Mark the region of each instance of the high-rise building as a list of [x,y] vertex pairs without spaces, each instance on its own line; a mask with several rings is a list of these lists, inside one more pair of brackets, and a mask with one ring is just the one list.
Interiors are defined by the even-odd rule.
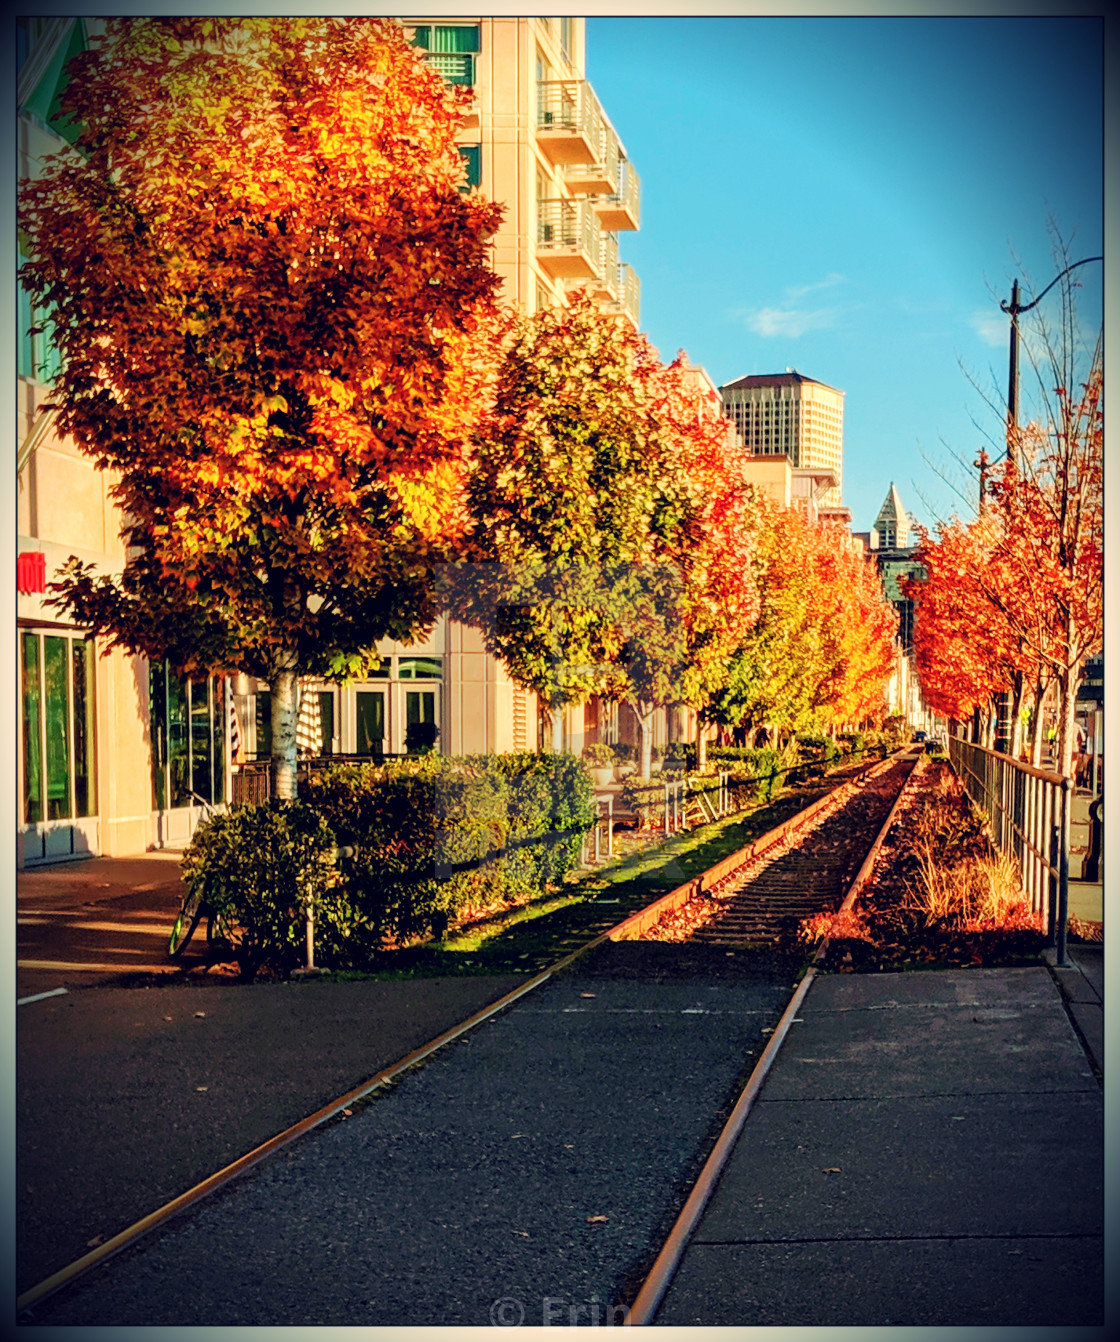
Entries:
[[844,393],[790,369],[783,373],[744,376],[719,388],[724,412],[733,423],[742,445],[756,456],[786,454],[795,468],[823,468],[835,472],[836,481],[821,501],[824,508],[842,509],[843,421]]
[[575,288],[585,288],[603,306],[624,316],[637,328],[640,290],[637,274],[619,256],[619,233],[640,227],[640,181],[621,141],[585,75],[585,19],[560,17],[402,18],[405,32],[446,80],[473,88],[474,101],[458,140],[471,184],[506,208],[494,244],[492,264],[504,283],[504,297],[527,313],[562,303]]

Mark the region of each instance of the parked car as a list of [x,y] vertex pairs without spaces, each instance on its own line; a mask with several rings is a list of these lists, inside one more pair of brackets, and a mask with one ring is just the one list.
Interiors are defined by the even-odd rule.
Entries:
[[927,739],[927,732],[919,729],[914,732],[912,738],[912,742],[925,742]]

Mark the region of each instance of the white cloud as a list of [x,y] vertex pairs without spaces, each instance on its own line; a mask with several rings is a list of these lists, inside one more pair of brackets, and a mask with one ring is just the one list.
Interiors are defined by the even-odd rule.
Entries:
[[786,286],[778,303],[760,308],[738,309],[732,314],[735,319],[743,321],[755,334],[765,337],[797,338],[809,331],[826,329],[835,326],[844,309],[838,306],[811,308],[801,305],[798,301],[807,295],[822,290],[830,289],[847,282],[843,275],[833,272],[821,279],[807,284]]
[[832,272],[823,279],[806,285],[787,287],[784,291],[784,296],[788,299],[796,299],[804,296],[809,293],[822,289],[831,288],[838,284],[846,282],[845,277],[838,273]]
[[973,313],[970,323],[974,330],[986,344],[993,347],[1006,346],[1009,340],[1009,318],[1001,312],[997,314],[983,308]]
[[755,333],[764,337],[781,337],[796,338],[811,330],[827,329],[835,324],[839,309],[829,308],[810,310],[805,309],[768,307],[746,313],[747,326]]

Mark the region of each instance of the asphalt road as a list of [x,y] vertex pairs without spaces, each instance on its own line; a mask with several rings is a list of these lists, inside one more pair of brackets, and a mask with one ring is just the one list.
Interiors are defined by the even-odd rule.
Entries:
[[[793,962],[730,956],[722,950],[630,943],[602,949],[435,1055],[350,1117],[313,1133],[34,1310],[35,1323],[78,1325],[462,1325],[591,1321],[595,1309],[607,1316],[650,1265],[730,1100],[792,990]],[[212,1123],[208,1107],[230,1080],[216,1060],[207,1074],[184,1070],[179,1108],[185,1141]],[[261,1059],[258,1067],[232,1080],[250,1095],[274,1086],[275,1060]],[[319,989],[276,986],[296,999]],[[136,1124],[146,1121],[140,1096],[131,1107]],[[199,1076],[212,1078],[204,1095],[194,1089]]]

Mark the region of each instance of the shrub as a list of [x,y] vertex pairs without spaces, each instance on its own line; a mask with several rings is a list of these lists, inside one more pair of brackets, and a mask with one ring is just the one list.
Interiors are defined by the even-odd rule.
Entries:
[[541,893],[576,866],[583,837],[593,824],[590,778],[573,756],[521,754],[455,758],[435,755],[378,764],[336,765],[312,778],[305,795],[353,853],[343,864],[345,884],[360,934],[352,944],[366,955],[385,943],[443,931],[462,910],[490,908]]
[[774,747],[710,747],[709,758],[720,768],[729,768],[733,781],[741,787],[745,783],[753,781],[756,786],[749,792],[752,799],[767,801],[771,799],[775,788],[783,781],[786,765],[784,752]]
[[283,971],[302,962],[306,944],[306,918],[309,908],[314,916],[316,953],[331,957],[348,932],[349,915],[334,859],[336,836],[315,810],[301,803],[272,800],[259,806],[241,807],[214,816],[198,827],[183,857],[181,867],[185,885],[204,900],[223,924],[233,929],[232,948],[244,976],[250,978],[265,964]]
[[589,766],[595,768],[605,768],[612,767],[615,761],[615,752],[609,744],[596,742],[584,746],[582,756]]
[[621,808],[632,810],[639,816],[639,829],[659,827],[664,824],[664,780],[660,778],[647,778],[635,775],[631,775],[624,780],[620,796]]
[[675,771],[688,773],[695,771],[697,764],[697,755],[695,742],[677,741],[668,743],[665,747],[662,756],[665,768]]

